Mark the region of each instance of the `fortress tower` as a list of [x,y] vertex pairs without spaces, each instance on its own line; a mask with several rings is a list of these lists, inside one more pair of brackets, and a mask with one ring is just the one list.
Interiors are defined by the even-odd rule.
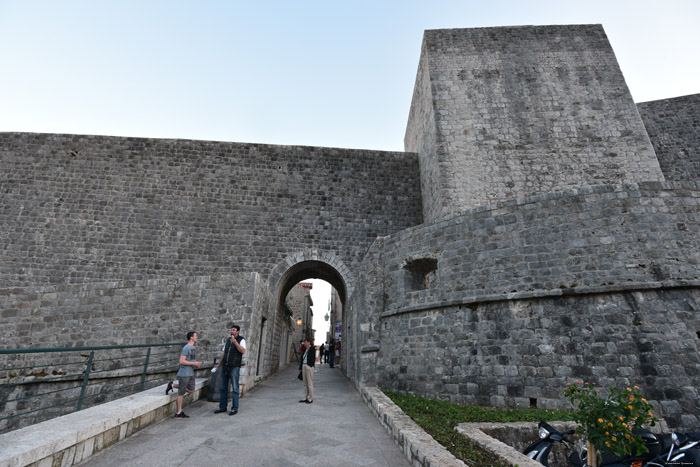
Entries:
[[418,153],[420,158],[424,216],[427,221],[475,207],[511,198],[593,185],[664,180],[656,156],[603,29],[601,25],[583,25],[431,30],[425,32],[405,139],[405,151]]
[[671,426],[698,424],[700,305],[700,187],[698,183],[700,101],[698,95],[643,105],[643,116],[655,135],[651,141],[601,25],[426,30],[405,138],[405,150],[418,153],[424,224],[378,239],[367,254],[360,275],[371,279],[356,290],[349,308],[357,326],[348,326],[357,349],[350,363],[353,377],[362,383],[454,401],[486,405],[554,408],[569,406],[560,396],[568,381],[586,380],[604,387],[640,385]]

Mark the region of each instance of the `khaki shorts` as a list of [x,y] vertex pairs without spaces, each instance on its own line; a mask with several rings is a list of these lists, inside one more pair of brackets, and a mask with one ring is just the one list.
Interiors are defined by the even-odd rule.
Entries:
[[182,396],[189,392],[193,392],[195,389],[195,376],[188,376],[184,377],[178,377],[178,395]]

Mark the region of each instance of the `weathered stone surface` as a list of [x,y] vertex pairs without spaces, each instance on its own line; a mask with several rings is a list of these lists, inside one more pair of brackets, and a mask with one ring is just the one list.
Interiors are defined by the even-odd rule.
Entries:
[[336,255],[343,264],[357,265],[376,236],[385,235],[421,223],[418,161],[414,154],[377,151],[197,141],[40,134],[0,133],[0,185],[3,195],[0,214],[0,287],[58,284],[257,272],[266,279],[271,270],[288,256],[311,249]]
[[458,467],[466,465],[438,443],[376,387],[362,387],[361,391],[363,399],[394,440],[403,450],[412,465],[416,466],[429,467],[451,466]]
[[[478,444],[484,449],[500,457],[512,465],[537,467],[543,465],[521,453],[533,442],[538,441],[538,424],[534,422],[515,422],[513,423],[461,423],[455,428],[460,434],[469,438]],[[550,467],[564,467],[570,465],[569,458],[575,443],[578,439],[578,435],[570,435],[566,437],[572,444],[555,443],[548,459]],[[563,432],[577,426],[572,422],[556,422],[552,421],[548,423],[559,431]]]
[[563,190],[579,186],[664,180],[648,137],[604,31],[600,25],[567,25],[431,30],[425,32],[416,84],[405,139],[405,150],[419,153],[425,218],[429,221],[473,207],[519,196]]
[[[165,386],[160,386],[131,397],[124,398],[102,405],[1,435],[0,466],[54,465],[67,466],[77,464],[103,449],[143,428],[149,424],[174,413],[175,394],[164,395]],[[197,379],[195,391],[182,402],[186,406],[199,399],[208,388],[206,379]],[[133,423],[140,419],[148,420],[148,423]]]
[[666,180],[692,181],[700,179],[700,94],[691,95],[656,101],[641,103],[637,106],[656,153]]

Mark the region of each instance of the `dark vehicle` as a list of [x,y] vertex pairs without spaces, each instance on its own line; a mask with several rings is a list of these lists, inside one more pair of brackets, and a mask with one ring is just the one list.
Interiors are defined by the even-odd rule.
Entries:
[[571,442],[565,436],[574,433],[574,430],[568,430],[563,433],[560,432],[542,420],[538,426],[539,440],[534,442],[524,450],[524,454],[533,459],[539,462],[545,466],[549,466],[548,457],[555,442],[561,442],[570,446],[571,446]]

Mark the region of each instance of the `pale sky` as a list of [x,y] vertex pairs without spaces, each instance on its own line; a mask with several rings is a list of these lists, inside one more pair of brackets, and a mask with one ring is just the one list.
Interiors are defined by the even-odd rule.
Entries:
[[316,279],[303,282],[312,282],[313,286],[310,293],[312,301],[313,319],[312,327],[316,330],[315,337],[315,345],[326,343],[326,334],[329,329],[330,321],[325,321],[324,317],[328,311],[328,302],[330,298],[331,290],[330,284],[321,280]]
[[409,0],[282,1],[0,0],[0,131],[88,134],[355,148],[402,151],[404,135],[424,29],[557,24],[603,24],[634,99],[639,102],[700,93],[700,0],[475,1]]

